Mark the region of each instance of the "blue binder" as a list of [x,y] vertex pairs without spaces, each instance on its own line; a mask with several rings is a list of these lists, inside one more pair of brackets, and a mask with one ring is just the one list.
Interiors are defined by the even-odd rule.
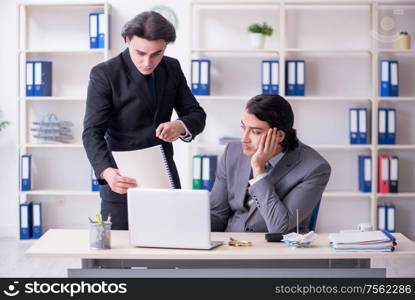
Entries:
[[270,61],[271,66],[271,70],[270,75],[271,75],[270,82],[270,93],[273,94],[279,94],[279,61],[277,60],[273,60],[275,61]]
[[271,92],[271,62],[267,60],[263,60],[261,66],[262,70],[261,75],[262,73],[261,79],[262,93],[265,94],[270,94]]
[[390,73],[389,60],[381,60],[380,63],[380,94],[382,97],[386,97],[390,96]]
[[91,167],[91,190],[94,192],[96,192],[100,190],[99,184],[97,178],[96,178],[94,170]]
[[386,144],[387,142],[387,118],[388,116],[387,109],[383,108],[379,108],[378,113],[378,144]]
[[358,130],[358,144],[368,144],[369,140],[368,136],[368,116],[367,109],[365,108],[359,108],[358,111],[358,125],[359,123]]
[[361,155],[358,157],[359,169],[359,190],[362,192],[371,192],[372,188],[372,160],[371,156]]
[[52,94],[52,62],[48,61],[35,61],[34,64],[34,96],[51,96]]
[[297,60],[296,63],[296,79],[295,92],[297,96],[304,96],[305,94],[305,61],[303,60]]
[[109,36],[110,28],[110,15],[108,15],[108,20],[106,17],[105,13],[102,12],[97,14],[98,16],[98,44],[97,48],[101,48],[101,49],[105,48],[105,35],[108,34],[108,50],[110,47],[110,40]]
[[387,226],[387,212],[386,205],[382,204],[380,205],[378,205],[378,226],[378,230],[386,230]]
[[42,235],[42,216],[41,203],[39,202],[33,202],[32,205],[32,237],[35,239],[39,239]]
[[19,223],[20,235],[20,239],[30,239],[32,236],[32,217],[31,219],[32,214],[31,212],[32,208],[32,204],[30,203],[21,203],[19,207]]
[[387,109],[387,119],[386,117],[387,122],[387,126],[386,140],[386,144],[396,144],[396,109],[392,108],[388,108],[390,109]]
[[98,13],[90,13],[89,16],[89,34],[90,48],[92,49],[99,48],[98,35]]
[[217,156],[215,155],[203,155],[202,158],[202,189],[211,191],[214,183],[216,173],[217,161]]
[[210,61],[208,60],[200,60],[200,78],[199,95],[210,95]]
[[383,97],[399,97],[399,62],[396,60],[380,60],[380,95]]
[[399,95],[399,65],[398,61],[394,60],[395,61],[389,61],[390,73],[390,96],[394,97],[398,97]]
[[358,109],[352,108],[350,109],[349,110],[349,130],[350,140],[350,144],[358,144]]
[[395,223],[396,215],[396,209],[395,205],[391,204],[387,205],[386,206],[386,230],[389,232],[396,232],[396,221]]
[[34,96],[34,62],[32,61],[27,61],[26,64],[26,95],[27,97]]
[[210,60],[202,59],[192,60],[192,93],[195,95],[210,95],[210,64],[211,66]]
[[21,187],[21,191],[27,191],[31,190],[31,155],[28,155],[24,154],[26,155],[21,155],[20,169]]
[[296,94],[296,76],[297,78],[296,71],[296,62],[293,60],[287,60],[286,63],[286,77],[287,75],[286,82],[286,95],[289,96],[295,96]]

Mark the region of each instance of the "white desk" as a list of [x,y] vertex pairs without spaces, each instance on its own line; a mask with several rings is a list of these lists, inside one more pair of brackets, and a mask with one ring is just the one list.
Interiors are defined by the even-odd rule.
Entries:
[[264,233],[212,233],[212,240],[222,240],[227,242],[230,237],[241,240],[247,240],[253,243],[253,247],[232,247],[225,244],[213,250],[193,250],[149,248],[139,248],[130,246],[129,241],[128,231],[111,231],[111,249],[105,250],[89,250],[89,230],[79,230],[53,229],[48,231],[30,248],[25,253],[30,256],[43,257],[77,257],[82,259],[82,269],[68,269],[68,277],[356,277],[383,277],[387,274],[385,269],[370,269],[370,258],[404,258],[415,257],[415,243],[399,233],[395,234],[398,244],[395,251],[390,253],[374,252],[336,252],[328,247],[328,234],[318,234],[318,238],[310,247],[297,249],[289,248],[285,243],[269,243],[265,241]]

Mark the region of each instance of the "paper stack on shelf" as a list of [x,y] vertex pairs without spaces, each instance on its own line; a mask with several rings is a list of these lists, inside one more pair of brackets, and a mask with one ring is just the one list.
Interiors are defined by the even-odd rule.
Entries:
[[396,244],[396,240],[394,236],[384,229],[380,231],[349,232],[346,232],[330,234],[329,239],[329,244],[332,249],[336,251],[349,252],[359,251],[360,252],[389,252],[394,251]]

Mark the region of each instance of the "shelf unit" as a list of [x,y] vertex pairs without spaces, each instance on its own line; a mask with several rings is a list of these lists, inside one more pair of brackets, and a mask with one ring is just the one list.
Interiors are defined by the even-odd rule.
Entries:
[[[19,117],[19,157],[23,154],[32,154],[32,190],[19,192],[19,203],[29,202],[33,196],[38,201],[43,201],[45,196],[53,201],[47,209],[52,212],[58,209],[57,204],[53,202],[60,198],[86,197],[98,200],[99,193],[90,191],[90,166],[83,149],[81,138],[82,124],[82,116],[85,110],[86,98],[86,85],[88,81],[89,70],[92,66],[109,58],[109,34],[105,35],[105,49],[89,49],[89,12],[104,12],[108,25],[111,6],[106,2],[93,3],[19,4],[18,11],[19,37],[18,41],[19,71],[19,89],[18,93]],[[73,132],[74,138],[73,143],[53,143],[49,144],[39,143],[31,137],[30,129],[32,120],[52,111],[56,110],[66,116],[62,117],[58,114],[59,119],[65,119],[74,122]],[[52,61],[52,96],[40,97],[26,97],[25,86],[26,60],[45,60]],[[66,169],[61,179],[48,173],[56,173],[60,163],[73,170]],[[46,226],[51,225],[65,227],[65,220],[60,224],[51,224],[47,221],[48,215],[42,214],[46,221]],[[60,34],[58,26],[50,26],[58,24],[62,27]],[[58,161],[59,156],[65,158]],[[64,42],[67,37],[68,41]]]
[[[371,132],[371,145],[348,145],[348,124],[341,126],[347,131],[339,133],[344,139],[334,142],[316,142],[311,139],[306,143],[324,154],[338,155],[332,166],[333,171],[331,181],[335,181],[339,172],[339,156],[353,152],[357,168],[357,155],[361,152],[373,156],[372,174],[378,174],[377,159],[379,151],[399,150],[415,150],[415,139],[404,141],[396,145],[378,145],[377,140],[378,117],[376,112],[380,106],[392,103],[396,105],[415,103],[415,92],[401,97],[380,97],[378,91],[379,60],[384,56],[413,57],[415,50],[402,50],[384,49],[374,36],[364,36],[368,32],[378,32],[380,24],[380,13],[383,8],[410,7],[410,17],[415,3],[407,1],[399,2],[357,1],[353,2],[297,1],[210,1],[191,1],[190,36],[190,57],[211,59],[211,96],[197,96],[197,99],[208,113],[207,128],[189,147],[192,154],[212,153],[221,154],[225,146],[217,144],[217,137],[212,133],[216,130],[226,136],[236,136],[229,127],[239,128],[238,119],[247,101],[253,96],[260,93],[260,85],[255,78],[246,72],[249,69],[259,77],[260,60],[273,58],[279,60],[279,94],[285,96],[285,63],[287,59],[306,59],[306,97],[284,97],[292,104],[297,120],[300,116],[301,127],[312,126],[314,121],[312,117],[307,117],[305,113],[297,115],[296,110],[302,111],[320,106],[333,107],[337,105],[361,106],[368,107]],[[342,64],[341,60],[354,60],[356,65],[364,65],[367,69],[363,84],[357,87],[363,91],[360,95],[344,92],[340,94],[307,93],[307,82],[311,81],[307,72],[307,68],[316,70],[315,64],[321,66],[324,58],[338,59],[340,62],[328,62]],[[372,176],[372,193],[362,193],[357,191],[357,170],[352,176],[356,178],[356,190],[345,192],[329,189],[323,194],[323,198],[366,198],[370,200],[367,219],[376,228],[378,199],[389,198],[415,198],[415,192],[406,192],[395,194],[377,194],[377,176]],[[266,21],[274,27],[275,32],[272,39],[267,41],[264,49],[249,49],[238,39],[248,43],[248,38],[241,35],[254,18],[257,23]],[[332,18],[327,18],[326,27],[331,27],[330,20],[334,23],[334,28],[322,29],[321,15],[329,16],[327,11],[336,11],[343,17],[348,13],[355,13],[357,25],[351,24],[349,29]],[[315,37],[309,30],[321,31],[319,39],[324,41],[323,35],[329,30],[334,32],[338,29],[350,30],[345,33],[341,32],[339,36],[327,35],[334,40],[311,47],[310,41],[305,38],[303,43],[298,42],[308,34]],[[228,36],[228,40],[211,38],[209,31],[218,32],[225,34],[234,34]],[[316,26],[310,23],[306,29],[307,13],[316,13]],[[239,73],[246,73],[246,79],[240,83],[244,92],[239,92],[238,86],[229,81],[241,80]],[[236,66],[234,74],[225,70],[226,60],[232,60]],[[243,66],[243,58],[257,58],[257,65],[252,64]],[[254,86],[248,93],[245,87],[249,85]],[[237,25],[232,29],[229,18]],[[229,82],[231,87],[227,89],[222,86]],[[363,24],[363,30],[358,30],[359,23]],[[222,122],[222,126],[208,125],[212,124]],[[332,231],[338,229],[335,226],[327,229]],[[349,206],[349,213],[353,214],[353,208]],[[352,39],[347,45],[343,40]],[[307,59],[313,60],[308,67]],[[226,46],[233,43],[241,46]],[[356,222],[347,225],[354,227]],[[408,235],[415,236],[414,231]],[[235,122],[229,121],[232,116]],[[343,116],[348,111],[342,111]],[[258,13],[262,9],[264,14]]]

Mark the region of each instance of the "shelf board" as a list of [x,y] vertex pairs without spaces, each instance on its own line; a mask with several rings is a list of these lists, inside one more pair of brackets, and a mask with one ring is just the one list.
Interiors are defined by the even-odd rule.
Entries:
[[[344,96],[346,97],[332,96],[334,97],[326,96],[284,96],[285,99],[289,101],[371,101],[371,97],[352,97]],[[217,96],[213,95],[205,96],[199,96],[195,95],[196,99],[202,101],[248,101],[252,96]]]
[[355,192],[336,191],[326,191],[324,192],[323,193],[323,197],[356,197],[354,198],[361,197],[370,197],[371,195],[371,193]]
[[415,101],[415,97],[380,97],[379,96],[378,101]]
[[401,192],[399,193],[395,193],[381,194],[379,193],[377,194],[378,198],[383,197],[396,197],[401,198],[410,197],[414,197],[415,199],[415,192]]
[[316,49],[296,48],[287,48],[283,51],[290,52],[309,53],[313,53],[320,54],[318,53],[329,54],[340,54],[353,55],[368,54],[372,53],[370,49]]
[[62,148],[66,149],[79,148],[83,148],[83,144],[74,143],[60,144],[59,143],[53,144],[49,144],[31,143],[26,143],[28,144],[23,144],[22,147],[33,148]]
[[[366,145],[355,145],[343,144],[345,145],[337,144],[321,144],[319,145],[308,145],[311,147],[317,149],[324,149],[331,150],[329,149],[346,150],[370,150],[373,146],[368,144]],[[191,147],[197,148],[201,148],[215,150],[222,150],[224,149],[226,145],[217,144],[211,143],[213,144],[203,143],[194,143]]]
[[415,149],[415,145],[407,144],[401,144],[387,145],[381,144],[383,145],[378,145],[378,149],[389,149],[394,150],[392,149],[403,150],[410,150]]
[[217,96],[213,95],[207,96],[199,96],[195,95],[196,99],[199,101],[244,101],[248,102],[248,100],[252,97],[236,96]]
[[[31,4],[27,3],[21,4],[22,6],[29,7],[49,7],[54,8],[52,7],[58,8],[63,7],[90,8],[104,7],[106,3],[102,2],[101,3],[97,2],[91,3],[93,2],[89,3],[35,3]],[[107,5],[110,7],[112,5],[108,3]]]
[[57,190],[51,189],[53,190],[44,189],[46,190],[39,190],[23,191],[20,193],[28,195],[51,196],[99,196],[99,192],[95,192],[84,190]]
[[370,150],[372,147],[372,145],[368,144],[360,144],[356,145],[344,144],[313,144],[315,145],[310,144],[309,146],[315,149],[326,150],[332,150],[330,149],[337,150]]
[[334,96],[288,96],[283,97],[287,100],[296,101],[347,101],[371,101],[371,97],[350,97],[344,96],[346,97]]
[[267,53],[279,53],[280,49],[231,49],[213,48],[196,48],[191,50],[193,54],[194,53],[208,52],[223,53],[244,53],[248,54]]
[[56,102],[54,101],[60,102],[64,102],[62,101],[69,102],[82,102],[82,103],[86,102],[86,98],[78,97],[56,97],[50,96],[52,97],[25,97],[21,99],[28,101],[29,102]]
[[385,53],[400,54],[404,54],[415,55],[415,50],[413,49],[405,50],[389,49],[379,49],[378,52],[381,53]]
[[71,50],[57,49],[27,49],[25,50],[20,50],[19,52],[28,54],[35,53],[41,53],[60,54],[104,54],[106,50],[107,49],[75,49]]

